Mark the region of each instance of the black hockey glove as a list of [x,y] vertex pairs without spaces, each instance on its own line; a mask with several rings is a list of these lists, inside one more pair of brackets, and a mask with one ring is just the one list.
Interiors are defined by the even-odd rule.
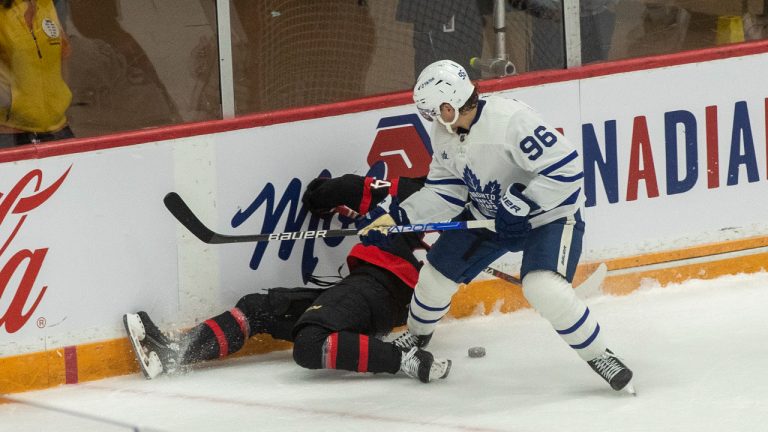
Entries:
[[376,188],[371,185],[367,189],[365,186],[367,182],[365,177],[352,174],[347,174],[336,178],[318,178],[309,183],[302,198],[302,202],[307,209],[314,214],[322,216],[332,213],[337,206],[345,206],[357,212],[366,212],[373,206],[380,202],[387,196],[388,188]]

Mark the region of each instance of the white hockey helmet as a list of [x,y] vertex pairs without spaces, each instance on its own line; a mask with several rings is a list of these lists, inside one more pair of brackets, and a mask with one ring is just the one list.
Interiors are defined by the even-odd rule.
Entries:
[[[456,62],[449,60],[440,60],[429,65],[421,72],[414,87],[413,98],[417,108],[422,116],[429,121],[436,119],[452,133],[452,125],[459,119],[459,110],[471,97],[475,89],[464,68]],[[440,114],[440,106],[445,103],[449,104],[455,111],[454,118],[449,122],[444,121]]]

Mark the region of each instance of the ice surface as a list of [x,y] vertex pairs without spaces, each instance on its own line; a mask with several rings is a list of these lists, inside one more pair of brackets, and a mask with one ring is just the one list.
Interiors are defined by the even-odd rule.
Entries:
[[[120,430],[199,431],[471,431],[697,431],[762,431],[768,424],[768,378],[763,370],[768,359],[768,273],[724,277],[709,281],[691,281],[667,288],[649,287],[625,297],[598,297],[587,301],[602,327],[609,346],[634,370],[638,397],[612,391],[554,332],[545,321],[531,310],[442,322],[429,345],[434,354],[454,360],[449,378],[426,385],[402,375],[362,375],[333,371],[306,371],[293,364],[289,351],[213,363],[184,376],[146,381],[139,374],[10,396],[131,426],[122,427],[17,403],[0,403],[0,431],[116,431]],[[482,358],[468,358],[467,349],[472,346],[484,346],[488,354]]]

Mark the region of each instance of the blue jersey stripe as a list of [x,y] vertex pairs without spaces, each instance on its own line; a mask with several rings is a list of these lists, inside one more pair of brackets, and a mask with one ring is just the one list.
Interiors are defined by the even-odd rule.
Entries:
[[450,306],[450,301],[447,306],[441,307],[431,307],[424,304],[416,297],[415,293],[414,292],[413,298],[414,302],[421,308],[427,311],[434,312],[438,312],[447,310]]
[[466,201],[453,197],[439,193],[436,194],[438,195],[446,201],[452,204],[457,206],[462,207],[465,205]]
[[556,207],[559,207],[576,204],[575,203],[577,202],[581,192],[581,188],[580,188],[576,191],[565,200]]
[[[562,202],[552,209],[547,211],[551,211],[557,208],[568,206],[575,204],[578,200],[579,196],[581,192],[581,188],[580,188]],[[541,209],[536,210],[530,213],[530,217],[534,217],[542,214],[546,212]]]
[[439,322],[442,317],[432,320],[428,320],[421,318],[417,316],[411,310],[410,315],[410,316],[417,321],[421,323],[428,324],[436,323]]
[[463,180],[455,178],[442,179],[438,180],[432,180],[428,178],[427,180],[426,178],[425,184],[434,185],[454,185],[465,186],[465,184]]
[[539,172],[540,175],[548,176],[548,175],[564,166],[578,157],[578,151],[574,150],[573,152],[564,158]]
[[583,172],[581,172],[577,174],[572,176],[556,175],[547,175],[546,177],[551,179],[565,183],[569,183],[577,181],[583,178],[584,177]]

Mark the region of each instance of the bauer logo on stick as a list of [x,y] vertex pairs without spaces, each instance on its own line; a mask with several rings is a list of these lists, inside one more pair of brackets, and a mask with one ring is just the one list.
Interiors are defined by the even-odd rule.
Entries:
[[305,239],[320,238],[324,238],[328,232],[327,230],[320,230],[316,231],[290,232],[269,234],[269,240],[294,240]]

